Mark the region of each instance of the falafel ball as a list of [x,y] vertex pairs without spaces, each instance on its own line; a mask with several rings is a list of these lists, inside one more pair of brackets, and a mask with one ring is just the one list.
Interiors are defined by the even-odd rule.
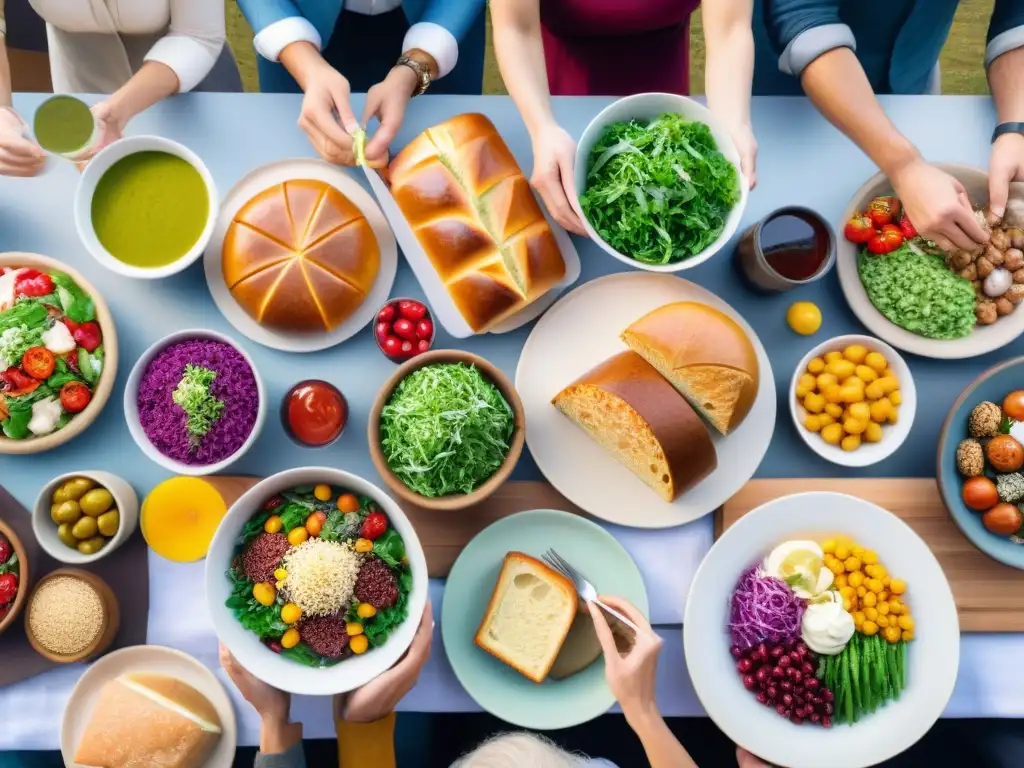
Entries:
[[969,435],[974,438],[994,437],[999,434],[999,428],[1002,418],[1002,412],[999,406],[989,401],[983,401],[974,407],[970,415],[968,425]]
[[983,448],[978,440],[970,438],[960,441],[956,451],[956,465],[959,473],[965,477],[973,477],[983,474],[985,462]]
[[393,606],[398,600],[399,592],[394,574],[388,565],[378,558],[372,558],[363,564],[359,571],[354,589],[354,593],[360,602],[368,603],[378,610]]

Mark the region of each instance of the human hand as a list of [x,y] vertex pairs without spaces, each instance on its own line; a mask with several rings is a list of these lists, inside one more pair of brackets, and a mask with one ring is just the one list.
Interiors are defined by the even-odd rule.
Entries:
[[771,766],[744,749],[737,747],[736,752],[736,757],[738,768],[771,768]]
[[389,670],[363,686],[349,693],[336,695],[334,699],[334,711],[336,719],[360,723],[376,722],[391,713],[398,703],[416,684],[420,672],[430,655],[434,623],[431,603],[428,601],[410,648],[402,658]]
[[240,665],[225,645],[219,644],[219,653],[221,666],[246,700],[251,704],[263,720],[283,723],[288,720],[290,707],[290,694],[277,689],[258,679]]
[[388,147],[395,137],[404,118],[406,108],[418,84],[417,74],[409,67],[403,65],[392,68],[384,80],[371,87],[367,93],[366,102],[361,125],[366,126],[371,118],[378,117],[380,125],[366,144],[365,153],[367,164],[372,167],[382,167],[388,163]]
[[601,595],[601,600],[627,617],[638,627],[634,644],[627,653],[623,654],[619,651],[613,634],[601,609],[594,603],[587,604],[594,622],[596,633],[604,654],[606,679],[627,720],[635,730],[637,722],[646,717],[657,714],[655,687],[657,661],[663,641],[653,630],[641,612],[622,598]]
[[574,185],[573,171],[576,151],[576,143],[567,132],[555,123],[551,123],[539,129],[533,138],[534,167],[530,182],[540,195],[546,207],[556,221],[566,229],[577,234],[586,235]]
[[949,252],[958,249],[973,250],[988,242],[989,236],[975,218],[966,190],[958,180],[918,157],[889,177],[910,221],[921,235],[934,242],[942,249]]
[[19,115],[11,107],[1,107],[0,112],[0,175],[27,177],[36,175],[42,170],[45,164],[46,155],[38,144],[27,137],[27,126]]
[[1009,196],[1009,186],[1012,181],[1024,181],[1024,135],[1013,133],[1001,135],[992,145],[989,168],[989,208],[992,214],[1000,218],[1003,216]]
[[127,121],[114,106],[110,100],[106,100],[95,105],[90,109],[97,123],[99,135],[98,140],[90,152],[90,157],[108,145],[122,138]]
[[350,106],[350,87],[346,78],[321,59],[311,67],[305,83],[305,90],[298,125],[307,135],[314,148],[323,159],[331,163],[343,165],[354,165],[354,156],[352,134],[360,128]]
[[730,134],[739,154],[741,165],[741,169],[747,180],[751,190],[756,186],[756,162],[758,147],[752,127],[748,122],[730,128]]

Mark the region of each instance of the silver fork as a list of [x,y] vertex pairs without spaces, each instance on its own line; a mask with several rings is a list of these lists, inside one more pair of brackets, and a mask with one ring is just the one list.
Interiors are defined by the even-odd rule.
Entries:
[[634,641],[639,630],[635,623],[620,612],[601,601],[598,597],[595,587],[574,567],[563,558],[554,549],[548,549],[541,558],[557,571],[572,581],[579,596],[586,602],[592,602],[599,606],[612,621],[609,622],[611,629],[617,634],[630,643]]

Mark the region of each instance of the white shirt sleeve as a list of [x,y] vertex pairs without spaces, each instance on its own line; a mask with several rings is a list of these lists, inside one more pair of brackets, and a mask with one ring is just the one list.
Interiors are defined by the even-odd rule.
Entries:
[[319,50],[322,48],[322,39],[313,24],[303,17],[296,16],[281,19],[268,25],[254,36],[253,45],[258,54],[270,61],[277,62],[282,51],[289,45],[295,42],[309,42]]
[[216,0],[170,0],[170,27],[166,35],[155,43],[146,55],[144,60],[163,63],[174,71],[179,80],[179,92],[188,92],[201,83],[213,68],[225,43],[225,17],[223,3]]
[[421,22],[411,25],[403,41],[402,52],[414,49],[419,49],[431,55],[437,63],[439,71],[438,79],[450,73],[457,63],[458,57],[458,42],[452,33],[444,27],[432,22]]

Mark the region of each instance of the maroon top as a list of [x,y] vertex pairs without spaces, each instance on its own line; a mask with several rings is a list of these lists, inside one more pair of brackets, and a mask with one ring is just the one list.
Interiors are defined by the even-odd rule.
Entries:
[[541,0],[542,32],[550,90],[553,95],[604,95],[621,96],[644,92],[667,92],[685,95],[689,93],[689,17],[699,4],[699,0]]

